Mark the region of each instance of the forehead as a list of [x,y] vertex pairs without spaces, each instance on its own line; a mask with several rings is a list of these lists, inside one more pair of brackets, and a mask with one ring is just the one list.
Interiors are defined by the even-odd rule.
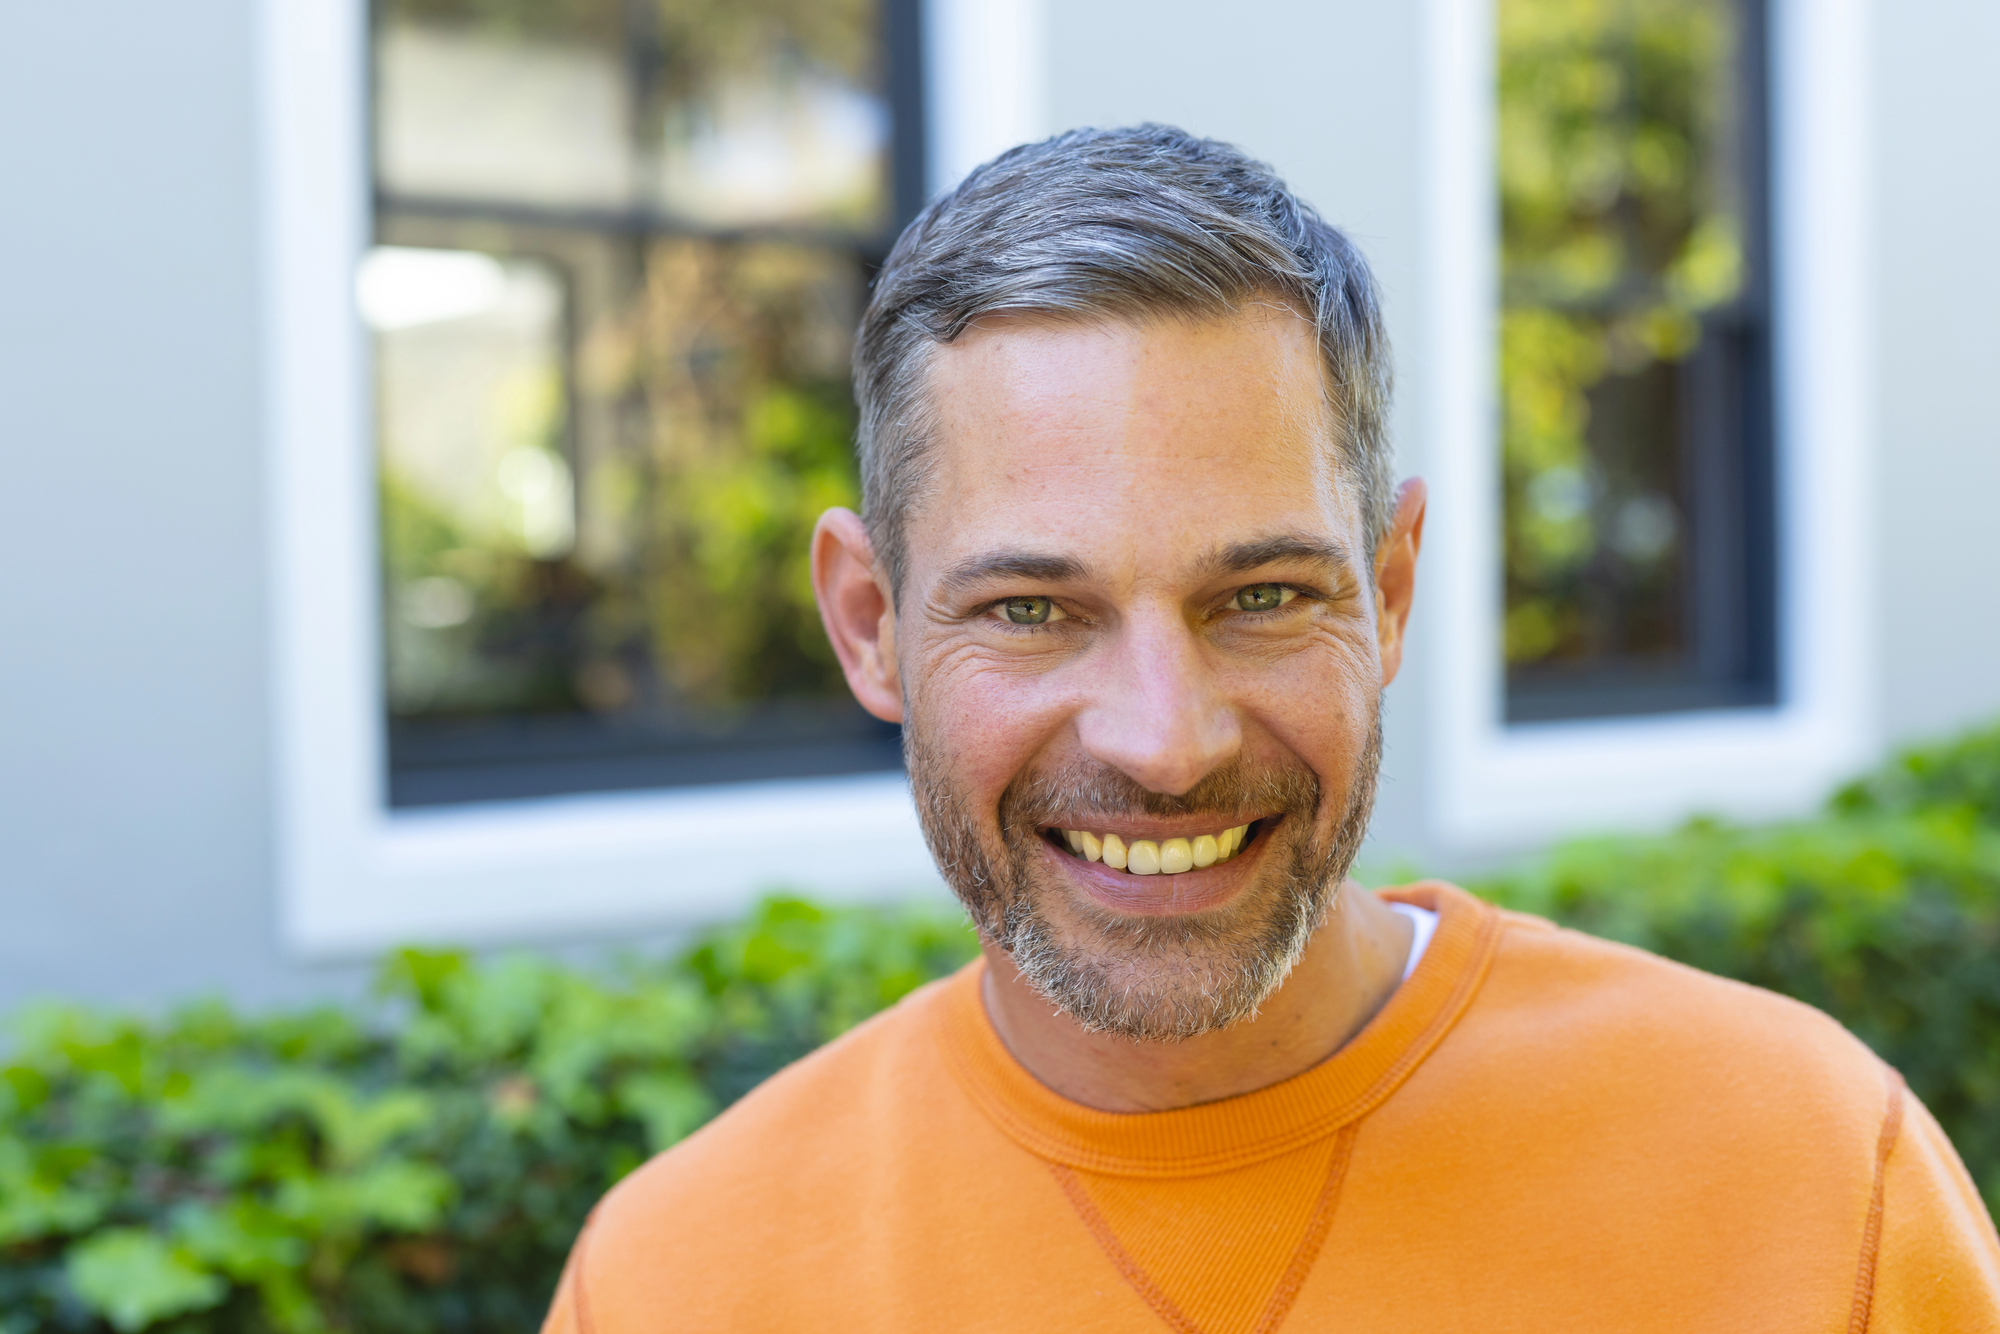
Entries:
[[911,568],[933,570],[999,546],[1076,557],[1110,577],[1165,576],[1216,546],[1286,535],[1348,540],[1359,510],[1335,462],[1331,419],[1312,325],[1280,305],[1255,305],[1219,318],[1076,324],[1018,317],[988,320],[934,352],[927,387],[935,415],[931,485],[909,528]]

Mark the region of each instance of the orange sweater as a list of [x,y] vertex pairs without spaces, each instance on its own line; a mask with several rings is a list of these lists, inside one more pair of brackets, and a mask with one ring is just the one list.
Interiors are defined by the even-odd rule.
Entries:
[[1895,1075],[1829,1019],[1795,1002],[1487,906],[1452,888],[1428,883],[1389,895],[1441,911],[1441,926],[1417,970],[1362,1033],[1314,1070],[1247,1096],[1167,1113],[1097,1113],[1047,1091],[1012,1059],[984,1017],[976,962],[776,1076],[708,1127],[635,1173],[607,1196],[577,1244],[544,1334],[625,1334],[663,1330],[1273,1331],[1809,1331],[2000,1330],[2000,1241],[1949,1143]]

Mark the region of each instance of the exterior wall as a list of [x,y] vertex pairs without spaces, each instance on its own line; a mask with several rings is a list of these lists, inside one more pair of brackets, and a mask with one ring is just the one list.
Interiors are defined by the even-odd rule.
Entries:
[[2000,131],[2000,87],[1990,70],[2000,46],[2000,9],[1986,0],[1925,0],[1876,6],[1877,83],[1873,93],[1876,142],[1877,365],[1881,668],[1881,712],[1885,732],[1894,739],[1936,734],[2000,712],[2000,420],[1993,387],[2000,376],[2000,252],[1991,221],[2000,213],[2000,178],[1993,170],[1993,136]]
[[[9,572],[7,652],[0,653],[0,1008],[39,992],[142,1001],[222,989],[250,1001],[354,988],[355,969],[304,966],[278,945],[270,788],[268,570],[262,428],[255,38],[253,0],[194,0],[182,5],[100,11],[43,5],[22,13],[0,58],[0,157],[15,188],[0,222],[0,251],[11,259],[7,322],[0,329],[0,558]],[[2000,45],[2000,16],[1986,0],[1874,1],[1875,295],[1880,727],[1890,740],[1941,731],[2000,710],[2000,528],[1987,513],[2000,489],[2000,444],[1984,387],[1999,356],[2000,253],[1983,235],[2000,193],[1984,164],[2000,93],[1982,71]],[[1385,287],[1400,366],[1398,424],[1406,473],[1426,469],[1423,201],[1425,6],[1253,0],[1221,10],[1204,0],[1069,0],[1043,8],[1045,126],[1160,119],[1240,142],[1269,159],[1367,250]],[[1441,855],[1426,812],[1423,653],[1389,696],[1387,762],[1375,843],[1380,857]],[[1435,613],[1419,599],[1418,648]]]
[[0,330],[1,565],[8,571],[0,664],[0,1006],[37,992],[138,1000],[225,988],[245,997],[275,996],[307,984],[276,946],[269,859],[264,524],[259,432],[258,243],[252,8],[248,0],[196,0],[169,6],[29,6],[14,12],[0,57],[0,155],[9,185],[0,241],[8,265],[6,319]]

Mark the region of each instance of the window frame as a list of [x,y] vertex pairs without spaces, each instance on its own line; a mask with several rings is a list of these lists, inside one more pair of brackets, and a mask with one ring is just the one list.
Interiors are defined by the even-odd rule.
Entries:
[[1873,400],[1867,255],[1867,14],[1860,0],[1770,0],[1766,27],[1768,184],[1775,486],[1777,703],[1652,715],[1507,724],[1501,627],[1499,447],[1497,421],[1498,221],[1493,142],[1496,112],[1493,0],[1430,0],[1426,200],[1425,383],[1433,388],[1420,444],[1433,489],[1417,643],[1426,643],[1427,804],[1435,833],[1456,846],[1508,847],[1597,827],[1657,827],[1705,810],[1747,817],[1793,813],[1822,798],[1828,785],[1870,755],[1874,738],[1870,639],[1873,560],[1866,502]]
[[[351,957],[410,940],[496,941],[525,936],[692,923],[734,913],[774,887],[796,888],[834,901],[943,893],[900,772],[391,809],[388,803],[368,347],[353,297],[353,272],[372,235],[367,0],[261,0],[259,26],[264,293],[273,807],[280,934],[305,957]],[[889,0],[920,4],[927,82],[925,155],[933,188],[1004,146],[1041,133],[1039,43],[1031,0]]]

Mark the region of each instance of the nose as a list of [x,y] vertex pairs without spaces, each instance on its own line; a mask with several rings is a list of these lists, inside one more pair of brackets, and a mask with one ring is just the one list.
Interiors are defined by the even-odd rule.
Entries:
[[1241,725],[1194,630],[1180,614],[1135,617],[1100,648],[1104,656],[1094,665],[1096,680],[1088,702],[1076,717],[1080,745],[1094,758],[1119,770],[1149,790],[1178,797],[1242,749]]

